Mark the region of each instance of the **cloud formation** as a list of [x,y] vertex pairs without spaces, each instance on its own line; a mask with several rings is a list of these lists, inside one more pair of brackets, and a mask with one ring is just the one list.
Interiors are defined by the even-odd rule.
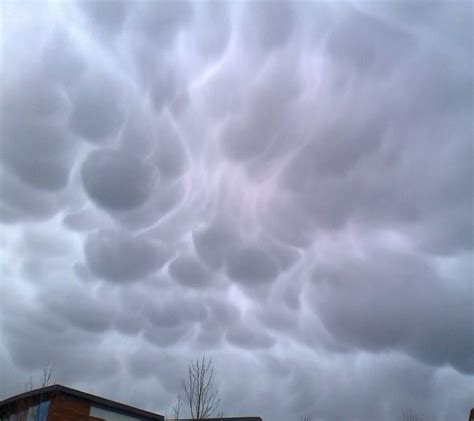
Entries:
[[387,419],[410,407],[429,419],[463,419],[471,406],[474,389],[473,218],[473,36],[472,5],[468,2],[345,2],[252,2],[165,0],[146,2],[87,0],[56,3],[3,2],[0,173],[0,220],[2,228],[0,351],[1,397],[21,391],[23,381],[49,361],[55,361],[57,381],[162,413],[171,408],[189,360],[207,354],[214,362],[225,415],[254,413],[272,421],[286,421],[310,414],[315,419]]

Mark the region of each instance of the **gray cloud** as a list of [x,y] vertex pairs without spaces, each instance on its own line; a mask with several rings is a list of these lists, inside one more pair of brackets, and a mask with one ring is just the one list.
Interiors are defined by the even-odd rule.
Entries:
[[227,272],[230,278],[241,282],[250,283],[254,282],[256,283],[272,281],[278,274],[278,268],[275,262],[264,252],[258,248],[248,247],[244,247],[233,251],[227,256],[226,264]]
[[72,100],[74,105],[70,118],[70,126],[72,131],[87,141],[94,142],[102,142],[112,136],[117,134],[124,119],[124,98],[119,86],[111,80],[110,76],[103,76],[95,75],[84,79],[74,88],[73,96]]
[[331,55],[345,66],[350,66],[365,75],[374,77],[386,75],[403,60],[404,56],[416,47],[415,40],[407,33],[379,19],[355,10],[348,10],[334,32],[330,35],[327,46]]
[[230,343],[243,348],[253,349],[254,348],[267,348],[273,345],[275,341],[271,336],[263,331],[261,331],[244,326],[239,325],[232,328],[227,332],[226,338]]
[[184,25],[192,20],[194,14],[192,4],[187,0],[183,0],[173,1],[168,0],[161,2],[141,3],[132,21],[134,29],[142,32],[142,35],[154,43],[159,47],[164,47],[170,45],[175,39]]
[[130,4],[130,3],[123,1],[112,1],[108,0],[104,1],[93,0],[91,1],[80,1],[79,4],[80,7],[98,30],[113,34],[119,32],[122,28],[125,22]]
[[212,276],[198,260],[190,256],[180,256],[171,262],[169,268],[171,276],[177,280],[177,281],[189,286],[195,286],[196,288],[203,287],[207,284],[212,281]]
[[194,246],[199,256],[206,264],[212,268],[218,268],[222,266],[226,255],[230,252],[231,248],[238,240],[228,227],[216,225],[218,226],[197,227],[193,233],[193,238]]
[[154,160],[159,170],[161,176],[166,179],[173,179],[183,174],[186,169],[186,160],[185,151],[178,134],[172,124],[169,120],[164,120],[159,122],[156,129],[157,135],[157,142],[154,156]]
[[[474,347],[473,338],[463,333],[472,322],[472,312],[466,288],[449,286],[454,281],[449,279],[441,280],[424,262],[405,256],[391,255],[387,256],[374,254],[375,263],[370,268],[357,261],[341,261],[336,267],[327,268],[323,262],[320,268],[316,268],[313,274],[313,280],[318,284],[316,302],[323,321],[328,329],[344,340],[362,347],[373,350],[400,348],[408,351],[428,363],[440,364],[448,362],[461,371],[472,372],[474,365],[472,358]],[[332,306],[337,302],[337,309]]]
[[137,159],[131,158],[124,153],[110,150],[98,150],[91,153],[83,163],[81,171],[84,188],[94,201],[106,208],[125,210],[136,207],[144,202],[148,197],[153,186],[154,180],[153,168]]
[[244,15],[246,15],[242,26],[242,32],[249,37],[250,44],[256,43],[264,51],[271,50],[280,46],[289,40],[294,30],[297,23],[297,16],[295,5],[290,2],[260,2],[255,5],[245,4],[245,8]]
[[2,226],[0,291],[0,397],[20,392],[28,375],[37,375],[46,361],[55,361],[56,381],[162,413],[170,410],[189,361],[205,354],[213,358],[223,411],[226,415],[254,413],[267,420],[286,421],[306,414],[316,419],[390,419],[409,406],[428,419],[463,419],[472,405],[474,356],[472,298],[473,250],[472,71],[473,41],[471,4],[461,1],[449,5],[444,2],[275,2],[183,1],[131,2],[111,0],[50,3],[3,2],[0,161],[0,219]]
[[193,38],[196,43],[196,47],[203,57],[211,60],[221,56],[230,42],[231,34],[231,30],[230,9],[232,5],[227,2],[223,2],[215,0],[211,0],[206,2],[202,2],[195,4],[196,14],[196,20],[194,21]]
[[[92,271],[100,277],[113,281],[122,281],[135,280],[145,276],[160,268],[168,259],[170,254],[165,246],[137,236],[131,235],[123,231],[99,231],[88,236],[84,246],[85,257],[88,264]],[[127,255],[127,260],[122,257]]]
[[44,219],[53,215],[58,212],[59,208],[57,197],[50,193],[44,193],[26,185],[19,180],[12,174],[2,171],[0,181],[2,196],[0,211],[0,216],[3,221],[7,223],[16,222],[20,220],[31,220]]

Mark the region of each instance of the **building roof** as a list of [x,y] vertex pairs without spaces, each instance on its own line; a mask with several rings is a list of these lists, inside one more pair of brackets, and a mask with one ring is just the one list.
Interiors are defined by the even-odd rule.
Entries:
[[16,402],[29,399],[34,400],[47,400],[56,395],[66,395],[81,400],[89,402],[99,407],[106,409],[110,409],[121,414],[132,415],[150,420],[156,420],[163,421],[164,417],[160,415],[121,403],[104,398],[57,384],[33,390],[13,396],[2,401],[0,401],[0,414],[6,410],[10,406],[15,404]]

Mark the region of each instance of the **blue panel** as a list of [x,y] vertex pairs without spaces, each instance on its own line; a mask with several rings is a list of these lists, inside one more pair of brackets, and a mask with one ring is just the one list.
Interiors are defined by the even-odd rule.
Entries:
[[51,401],[44,401],[46,402],[41,402],[39,408],[39,420],[37,421],[47,421],[48,413],[50,402]]

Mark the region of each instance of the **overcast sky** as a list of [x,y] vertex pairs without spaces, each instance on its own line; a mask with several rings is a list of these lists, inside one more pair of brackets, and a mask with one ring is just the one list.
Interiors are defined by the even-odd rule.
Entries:
[[56,382],[169,415],[190,360],[205,355],[212,357],[224,415],[260,415],[267,421],[290,421],[307,414],[315,420],[367,420],[396,419],[406,407],[431,420],[464,420],[474,403],[473,192],[473,3],[469,1],[330,2],[302,1],[123,1],[2,2],[0,201],[1,240],[0,399],[21,392],[28,376],[38,377],[45,363],[54,361]]

